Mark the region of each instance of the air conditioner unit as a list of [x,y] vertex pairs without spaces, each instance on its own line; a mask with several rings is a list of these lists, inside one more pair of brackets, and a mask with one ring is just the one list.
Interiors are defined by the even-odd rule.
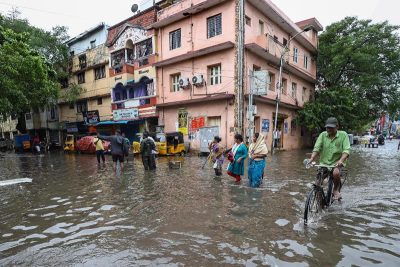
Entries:
[[178,82],[179,83],[179,87],[185,89],[189,87],[190,83],[188,78],[180,78]]
[[204,79],[202,74],[199,74],[192,77],[192,84],[196,86],[202,86],[204,83]]

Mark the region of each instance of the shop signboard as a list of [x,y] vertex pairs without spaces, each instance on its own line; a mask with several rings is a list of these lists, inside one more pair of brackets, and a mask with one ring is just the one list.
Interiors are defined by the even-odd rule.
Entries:
[[132,108],[139,107],[140,105],[140,100],[129,100],[124,103],[125,108]]
[[65,128],[66,126],[67,133],[76,133],[78,132],[78,128],[77,123],[73,122],[69,123],[65,123]]
[[99,110],[93,110],[91,111],[82,112],[83,118],[83,120],[86,125],[91,124],[95,124],[99,122],[100,122]]
[[269,126],[270,128],[269,124],[270,125],[269,119],[262,119],[262,132],[269,132]]
[[195,131],[205,126],[205,116],[198,116],[200,117],[195,117],[191,118],[191,122],[190,127],[191,131]]
[[134,120],[139,118],[139,112],[137,108],[130,108],[128,109],[124,109],[114,110],[113,113],[113,118],[115,121],[122,120]]

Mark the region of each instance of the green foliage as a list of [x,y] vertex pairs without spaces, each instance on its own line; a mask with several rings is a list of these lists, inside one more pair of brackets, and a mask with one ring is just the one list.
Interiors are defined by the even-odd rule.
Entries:
[[68,73],[66,69],[68,57],[68,49],[63,42],[68,38],[65,27],[55,27],[51,32],[47,32],[41,29],[31,26],[25,19],[19,19],[19,12],[15,9],[6,17],[0,16],[0,110],[0,114],[12,114],[25,112],[31,108],[37,108],[57,101],[59,89],[59,81],[68,77]]
[[76,102],[79,97],[82,93],[86,92],[86,89],[83,88],[77,84],[73,83],[71,84],[70,84],[68,88],[66,88],[64,93],[62,97],[65,102],[67,102],[71,104]]
[[327,27],[325,31],[320,35],[317,68],[318,89],[315,95],[315,102],[306,104],[304,110],[300,112],[299,120],[310,129],[321,130],[327,117],[334,116],[338,118],[341,125],[345,130],[357,130],[379,116],[380,112],[385,111],[392,113],[398,112],[400,105],[400,94],[398,89],[400,84],[400,39],[396,32],[400,27],[391,25],[386,22],[373,24],[370,20],[359,20],[354,17],[348,17]]
[[13,10],[5,17],[0,17],[0,25],[7,29],[11,29],[17,33],[26,33],[28,38],[28,42],[32,50],[34,50],[45,58],[47,62],[51,65],[55,72],[53,73],[55,76],[54,78],[60,81],[68,76],[68,72],[67,68],[68,64],[68,48],[65,43],[69,38],[67,31],[68,29],[64,26],[55,26],[50,32],[30,25],[27,20],[20,18],[20,12],[17,10]]
[[44,58],[35,51],[32,50],[27,42],[27,38],[26,34],[18,34],[9,29],[6,30],[0,26],[0,34],[1,38],[0,47],[0,89],[1,93],[0,98],[0,114],[8,114],[22,112],[30,108],[40,107],[48,103],[49,99],[57,99],[58,93],[58,83],[52,81],[49,77],[52,70]]

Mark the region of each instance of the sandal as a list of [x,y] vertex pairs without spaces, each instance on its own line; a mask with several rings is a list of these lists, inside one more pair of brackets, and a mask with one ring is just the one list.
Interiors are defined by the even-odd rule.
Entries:
[[339,192],[336,194],[333,193],[333,200],[335,200],[340,201],[342,198],[341,194]]

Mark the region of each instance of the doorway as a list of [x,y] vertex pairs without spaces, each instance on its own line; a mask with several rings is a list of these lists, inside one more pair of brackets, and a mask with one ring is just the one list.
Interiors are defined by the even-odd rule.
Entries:
[[275,126],[275,114],[277,113],[273,113],[272,121],[272,125],[274,141],[274,148],[282,149],[284,146],[285,139],[284,126],[284,122],[288,117],[288,116],[284,114],[278,113],[277,124],[277,129],[279,132],[277,138],[275,138],[274,128]]

